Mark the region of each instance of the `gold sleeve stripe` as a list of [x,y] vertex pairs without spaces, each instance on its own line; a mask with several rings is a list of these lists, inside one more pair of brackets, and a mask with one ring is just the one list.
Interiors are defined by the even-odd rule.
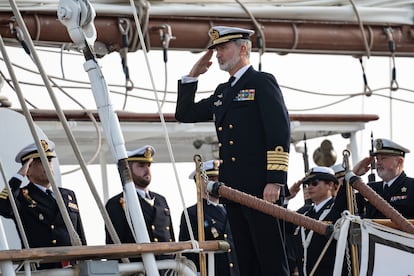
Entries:
[[267,170],[275,170],[288,171],[289,154],[288,152],[284,152],[283,147],[279,146],[277,146],[274,151],[267,151]]
[[8,199],[8,193],[7,188],[4,188],[0,194],[0,199]]

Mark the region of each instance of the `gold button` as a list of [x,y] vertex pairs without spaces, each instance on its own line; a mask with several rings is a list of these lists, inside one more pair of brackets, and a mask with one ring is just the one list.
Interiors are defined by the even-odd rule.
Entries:
[[158,239],[156,238],[154,238],[154,242],[158,242]]
[[218,147],[222,147],[222,143],[218,143]]
[[155,230],[155,225],[151,225],[151,229],[154,230]]
[[234,141],[230,140],[229,143],[231,145],[235,144],[234,143]]
[[233,127],[233,125],[231,124],[229,124],[229,128],[232,129]]
[[230,268],[233,268],[234,264],[233,266],[233,263],[229,263]]
[[235,159],[237,158],[233,157],[230,159],[234,162],[237,160]]
[[218,127],[218,131],[222,131],[222,127]]
[[170,227],[168,226],[167,225],[165,229],[167,230],[170,230]]
[[172,242],[174,240],[170,239],[169,238],[169,242]]
[[55,227],[53,224],[49,226],[51,227],[50,228],[53,230]]
[[225,234],[223,235],[226,240],[227,238],[227,234]]
[[58,242],[56,240],[52,240],[52,244],[56,244]]
[[226,251],[229,253],[233,252],[232,251],[232,249],[230,248]]
[[221,159],[220,160],[220,164],[223,164],[224,161]]

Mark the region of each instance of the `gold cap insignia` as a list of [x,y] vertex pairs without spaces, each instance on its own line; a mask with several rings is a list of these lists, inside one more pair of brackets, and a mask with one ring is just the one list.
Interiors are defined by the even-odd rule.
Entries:
[[383,144],[381,139],[377,139],[376,144],[376,149],[379,150],[383,148]]
[[211,29],[209,33],[209,37],[210,36],[212,40],[215,40],[219,38],[220,36],[219,32],[217,30],[213,29]]
[[405,192],[403,193],[407,192],[407,187],[402,187],[401,190],[401,192]]
[[150,158],[152,155],[152,151],[150,147],[146,148],[144,155],[145,158]]
[[49,150],[49,148],[48,144],[45,140],[41,140],[40,142],[42,147],[45,152]]

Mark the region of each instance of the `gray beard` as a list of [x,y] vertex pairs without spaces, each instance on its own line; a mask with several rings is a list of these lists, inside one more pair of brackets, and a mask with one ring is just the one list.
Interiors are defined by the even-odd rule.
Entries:
[[219,65],[220,69],[227,72],[231,72],[229,71],[236,66],[236,65],[240,60],[240,58],[238,56],[234,56],[231,60],[226,63],[222,64]]

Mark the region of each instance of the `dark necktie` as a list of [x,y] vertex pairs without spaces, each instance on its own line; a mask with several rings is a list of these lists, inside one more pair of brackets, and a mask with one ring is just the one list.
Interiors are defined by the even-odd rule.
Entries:
[[314,207],[313,207],[306,213],[306,217],[307,216],[311,218],[315,218],[316,212]]
[[145,195],[144,199],[152,206],[154,206],[155,199],[150,197],[149,193],[145,193]]
[[388,183],[385,183],[383,187],[383,191],[385,195],[386,194],[388,193],[389,187]]
[[228,81],[228,85],[231,86],[231,85],[236,78],[233,76],[231,76]]
[[46,189],[46,192],[50,199],[56,200],[55,199],[53,193],[53,191],[49,189]]

